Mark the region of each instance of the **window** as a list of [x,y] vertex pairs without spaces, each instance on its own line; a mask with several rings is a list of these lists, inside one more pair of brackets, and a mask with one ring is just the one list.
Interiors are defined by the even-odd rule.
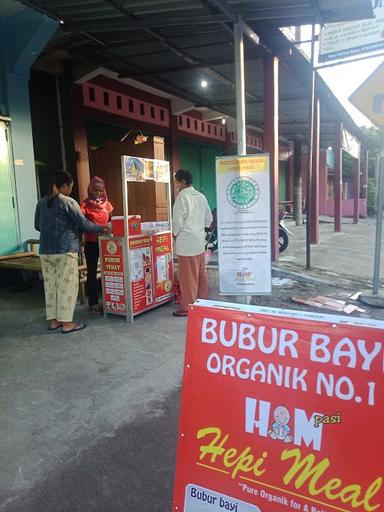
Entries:
[[145,108],[144,103],[140,103],[140,113],[143,117],[145,114]]
[[160,109],[160,117],[161,121],[164,121],[165,117],[164,114],[164,110],[162,109]]
[[154,106],[151,106],[150,109],[150,115],[153,120],[155,117],[155,110]]
[[196,119],[194,122],[195,131],[196,130],[198,130],[198,123]]
[[187,128],[190,128],[190,118],[189,117],[185,118],[187,119]]
[[122,97],[120,96],[116,96],[116,105],[117,109],[121,110],[122,108]]
[[130,97],[128,100],[128,109],[130,113],[134,112],[134,103],[132,99]]
[[89,90],[89,97],[90,101],[95,102],[95,89],[92,87],[90,87]]
[[109,106],[109,93],[105,91],[104,90],[103,97],[104,105],[107,106]]

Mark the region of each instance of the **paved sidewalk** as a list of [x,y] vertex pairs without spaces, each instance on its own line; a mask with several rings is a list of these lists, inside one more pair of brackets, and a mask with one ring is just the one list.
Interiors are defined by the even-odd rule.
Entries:
[[0,467],[0,512],[138,512],[146,511],[163,512],[171,509],[172,490],[178,421],[178,405],[184,350],[186,318],[172,318],[173,306],[164,306],[138,318],[132,327],[119,318],[89,318],[85,305],[77,307],[77,318],[88,323],[86,330],[75,334],[63,335],[59,332],[50,333],[45,329],[42,286],[36,286],[29,292],[13,293],[0,288],[1,317],[0,322],[0,411],[1,462]]
[[[319,270],[329,272],[337,276],[365,281],[368,285],[372,279],[373,271],[375,244],[375,219],[361,219],[358,225],[353,224],[351,220],[345,219],[340,233],[335,233],[332,218],[324,218],[320,225],[320,245],[311,245],[311,264],[314,276]],[[288,227],[294,233],[294,237],[290,237],[289,245],[286,251],[281,254],[279,266],[289,268],[296,267],[300,272],[305,268],[306,260],[306,225],[296,226],[293,221],[287,221]],[[383,252],[384,250],[384,239],[383,241]]]

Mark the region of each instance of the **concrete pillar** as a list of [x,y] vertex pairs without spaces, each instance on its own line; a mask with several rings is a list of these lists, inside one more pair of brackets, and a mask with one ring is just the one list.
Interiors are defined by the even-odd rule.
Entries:
[[[292,202],[293,204],[294,198],[294,158],[293,151],[288,160],[288,201]],[[291,214],[293,212],[293,208],[292,210]]]
[[313,131],[312,176],[311,205],[311,244],[319,244],[319,182],[320,184],[319,175],[320,149],[320,101],[316,96],[314,106],[314,127]]
[[83,106],[82,87],[79,85],[74,85],[72,93],[72,115],[73,131],[74,145],[76,156],[76,169],[78,186],[79,202],[83,201],[88,195],[87,190],[90,179],[90,173],[87,136],[86,129],[86,125],[83,113]]
[[360,212],[360,150],[359,153],[359,158],[355,159],[354,164],[354,203],[353,220],[354,224],[358,224],[359,220]]
[[336,123],[335,144],[335,165],[334,188],[334,232],[341,232],[342,218],[342,141],[343,123]]
[[173,197],[174,199],[177,194],[176,188],[175,181],[173,177],[174,175],[180,167],[180,156],[178,134],[178,117],[175,115],[171,115],[171,177],[173,185],[172,189]]
[[362,198],[367,200],[368,196],[368,182],[369,162],[369,151],[365,149],[365,153],[364,164],[362,174],[362,187],[363,185]]
[[293,155],[294,162],[294,218],[296,222],[296,225],[302,225],[303,222],[302,217],[302,193],[303,189],[302,184],[302,143],[298,140],[294,140],[294,157]]
[[37,234],[33,226],[33,220],[37,197],[35,162],[32,133],[29,93],[29,82],[30,68],[58,27],[58,23],[28,8],[22,8],[7,16],[7,6],[4,6],[3,14],[0,18],[0,31],[3,43],[0,47],[0,114],[11,117],[11,143],[15,166],[13,170],[15,178],[21,245],[29,238],[36,238]]
[[271,217],[272,239],[272,260],[277,261],[279,257],[279,249],[278,236],[279,220],[278,216],[279,212],[278,198],[279,190],[279,164],[278,121],[278,109],[279,97],[278,78],[279,62],[276,57],[265,57],[263,62],[264,80],[264,148],[270,155],[271,193]]

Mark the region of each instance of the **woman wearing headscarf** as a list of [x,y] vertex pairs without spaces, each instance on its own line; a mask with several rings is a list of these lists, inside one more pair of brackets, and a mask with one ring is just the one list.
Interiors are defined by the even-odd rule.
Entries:
[[61,328],[63,333],[71,333],[85,328],[85,324],[72,322],[78,293],[79,281],[78,266],[79,240],[82,232],[92,232],[96,234],[109,233],[109,228],[100,226],[87,220],[80,209],[79,205],[73,198],[69,197],[72,191],[73,183],[72,175],[65,171],[60,171],[55,176],[51,184],[49,194],[41,199],[37,205],[35,215],[35,229],[40,232],[40,257],[44,282],[46,306],[46,316],[49,323],[48,330],[53,331]]
[[[108,200],[104,182],[102,179],[96,176],[91,179],[88,188],[88,196],[81,205],[81,209],[87,219],[100,226],[106,227],[110,221],[112,211],[113,207]],[[98,233],[85,233],[85,254],[87,265],[87,284],[89,308],[92,313],[97,314],[101,314],[102,310],[98,303],[99,293],[97,278],[97,269],[99,256]]]

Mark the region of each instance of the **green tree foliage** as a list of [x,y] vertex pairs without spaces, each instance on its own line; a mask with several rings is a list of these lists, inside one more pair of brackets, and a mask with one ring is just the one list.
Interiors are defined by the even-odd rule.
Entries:
[[368,181],[368,197],[367,204],[368,216],[372,216],[376,214],[376,188],[375,179],[371,177]]
[[[364,134],[365,139],[364,142],[364,147],[369,151],[368,174],[369,178],[368,183],[368,199],[367,201],[368,215],[376,215],[376,201],[377,191],[375,177],[376,169],[380,155],[381,141],[381,135],[380,130],[373,126],[371,127],[365,127],[361,128]],[[362,165],[365,165],[365,156],[363,153]]]

